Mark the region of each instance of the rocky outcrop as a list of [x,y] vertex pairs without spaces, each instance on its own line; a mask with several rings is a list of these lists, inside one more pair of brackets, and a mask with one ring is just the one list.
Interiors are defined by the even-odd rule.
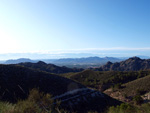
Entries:
[[110,101],[115,105],[122,103],[118,101],[113,99],[98,91],[93,90],[88,88],[80,88],[82,89],[78,89],[71,91],[67,92],[64,94],[57,96],[52,99],[56,100],[60,100],[61,102],[61,107],[68,109],[70,111],[77,111],[81,113],[83,113],[90,110],[95,110],[99,112],[103,112],[106,108],[106,106],[111,106],[110,102],[108,101]]
[[99,68],[97,68],[97,70],[104,71],[134,71],[145,70],[150,69],[150,59],[146,60],[147,59],[141,59],[137,57],[133,57],[131,58],[130,58],[124,61],[115,63],[108,62],[107,64],[102,66]]

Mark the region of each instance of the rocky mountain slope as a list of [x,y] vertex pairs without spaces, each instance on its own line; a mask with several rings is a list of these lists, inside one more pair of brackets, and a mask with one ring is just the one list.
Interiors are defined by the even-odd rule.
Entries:
[[109,62],[107,62],[107,64],[102,66],[99,68],[97,68],[97,70],[102,71],[113,71],[111,70],[116,71],[134,71],[145,70],[150,69],[150,59],[145,60],[147,59],[141,59],[137,57],[133,57],[128,59],[127,60],[115,63]]

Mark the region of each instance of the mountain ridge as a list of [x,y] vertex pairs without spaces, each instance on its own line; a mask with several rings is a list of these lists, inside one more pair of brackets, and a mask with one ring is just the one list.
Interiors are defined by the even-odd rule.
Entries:
[[114,63],[110,62],[108,62],[104,65],[96,69],[96,70],[103,71],[134,71],[145,70],[150,69],[150,59],[139,59],[141,58],[134,56],[136,57],[132,57],[124,61]]
[[60,67],[62,66],[57,66],[53,64],[48,64],[42,61],[39,61],[36,63],[27,62],[23,63],[16,64],[14,65],[19,65],[25,67],[34,69],[44,71],[46,72],[58,74],[72,72],[78,72],[83,71],[83,69],[71,68],[69,68],[64,66]]
[[12,59],[1,62],[3,64],[15,64],[28,62],[35,63],[39,61],[42,61],[49,64],[50,62],[50,64],[54,64],[60,66],[65,66],[71,68],[77,67],[82,68],[86,68],[97,67],[103,65],[109,61],[114,62],[118,62],[123,60],[123,58],[109,57],[100,57],[94,56],[96,57],[91,57],[75,58],[68,58],[52,59],[42,59],[32,60],[28,58]]
[[32,60],[28,58],[21,58],[17,59],[13,59],[7,60],[4,62],[2,63],[5,64],[17,64],[23,62],[38,62],[36,60]]

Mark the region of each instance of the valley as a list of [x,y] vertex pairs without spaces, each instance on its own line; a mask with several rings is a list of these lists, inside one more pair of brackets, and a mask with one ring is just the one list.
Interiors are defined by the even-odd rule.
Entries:
[[[98,68],[83,69],[79,68],[70,68],[62,66],[62,67],[52,64],[48,64],[42,61],[38,61],[37,63],[27,62],[15,64],[6,64],[0,65],[0,97],[1,101],[5,102],[16,103],[20,99],[27,100],[31,90],[35,88],[44,93],[44,94],[48,94],[52,95],[51,100],[53,101],[53,105],[56,107],[59,101],[59,109],[64,109],[71,112],[81,112],[96,111],[101,113],[105,112],[107,108],[113,106],[122,105],[122,103],[126,103],[135,106],[143,104],[148,104],[150,100],[149,95],[150,90],[149,85],[150,87],[149,80],[150,76],[149,60],[143,60],[137,57],[133,57],[121,62],[120,61],[120,65],[124,64],[131,69],[127,71],[124,67],[120,72],[111,66],[108,66],[109,62],[105,65]],[[136,96],[142,99],[139,103],[135,104],[139,100],[135,100]],[[103,71],[99,69],[106,68],[106,65],[108,70]],[[138,62],[138,68],[134,67]],[[140,66],[147,66],[144,68],[140,68]],[[86,106],[83,111],[81,107]],[[111,65],[116,65],[116,63],[111,63]],[[40,109],[44,110],[41,107]]]

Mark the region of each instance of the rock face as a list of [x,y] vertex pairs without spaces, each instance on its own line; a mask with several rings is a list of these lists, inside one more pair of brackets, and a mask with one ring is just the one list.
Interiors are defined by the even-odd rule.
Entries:
[[97,70],[104,71],[113,71],[111,70],[116,71],[134,71],[145,70],[150,69],[150,59],[147,60],[138,58],[139,57],[133,57],[131,58],[130,58],[124,61],[115,63],[108,62],[106,65],[102,66],[99,68],[97,68]]
[[82,113],[86,112],[90,110],[98,111],[99,113],[104,111],[106,107],[107,106],[111,106],[111,102],[112,103],[115,105],[122,103],[120,102],[115,100],[98,91],[92,90],[93,89],[84,88],[80,88],[82,89],[78,89],[71,91],[67,92],[64,94],[57,96],[52,99],[57,100],[61,100],[61,106],[64,108],[68,109],[70,111],[76,111],[80,113]]

